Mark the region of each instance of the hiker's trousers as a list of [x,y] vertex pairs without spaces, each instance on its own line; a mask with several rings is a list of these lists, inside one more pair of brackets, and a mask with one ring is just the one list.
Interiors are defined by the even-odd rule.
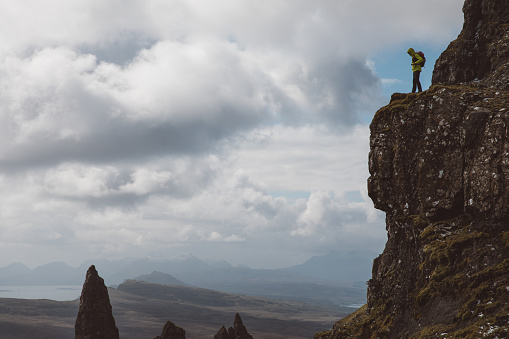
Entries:
[[422,92],[422,87],[420,81],[420,75],[421,71],[414,71],[413,74],[413,82],[412,93],[415,93],[416,91],[416,87],[417,87],[419,92]]

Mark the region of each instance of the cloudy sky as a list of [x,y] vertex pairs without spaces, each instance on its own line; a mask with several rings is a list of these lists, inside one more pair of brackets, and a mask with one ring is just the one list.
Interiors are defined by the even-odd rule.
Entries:
[[290,266],[333,250],[383,250],[386,238],[384,214],[374,210],[366,190],[369,123],[376,110],[387,102],[391,93],[411,89],[410,58],[405,54],[408,47],[426,51],[428,63],[422,75],[423,87],[428,88],[435,59],[460,32],[463,20],[462,0],[383,0],[72,0],[0,1],[0,265],[21,261],[32,267],[55,260],[78,266],[84,259],[149,256],[165,258],[188,252],[202,258],[219,257],[232,263],[268,268]]

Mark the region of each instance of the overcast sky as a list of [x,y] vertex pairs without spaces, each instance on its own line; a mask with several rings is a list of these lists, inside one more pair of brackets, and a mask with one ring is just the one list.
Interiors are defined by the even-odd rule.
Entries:
[[327,252],[358,250],[382,251],[386,240],[384,214],[374,209],[366,191],[369,122],[377,109],[388,102],[391,92],[411,90],[411,74],[408,47],[426,51],[428,63],[422,75],[424,88],[428,88],[435,59],[461,31],[463,0],[288,0],[23,0],[0,2],[0,265],[21,261],[32,267],[55,260],[78,266],[84,259],[149,256],[165,258],[188,252],[202,258],[219,257],[232,263],[267,268],[290,266]]

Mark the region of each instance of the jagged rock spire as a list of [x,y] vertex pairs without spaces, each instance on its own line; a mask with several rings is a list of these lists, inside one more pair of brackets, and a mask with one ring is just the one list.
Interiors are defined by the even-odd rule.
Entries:
[[87,272],[80,299],[79,311],[76,319],[75,328],[75,339],[119,339],[119,333],[112,312],[108,291],[103,280],[99,275],[94,265],[91,265]]
[[229,339],[231,338],[228,332],[225,327],[226,326],[222,326],[220,330],[218,331],[216,335],[214,335],[214,339]]
[[240,316],[237,312],[235,316],[234,323],[235,339],[251,339],[253,338],[248,332],[242,321],[241,317]]
[[176,325],[170,321],[168,321],[164,326],[161,335],[154,338],[155,339],[186,339],[186,333],[184,329]]
[[243,323],[239,313],[236,313],[234,321],[234,326],[229,328],[228,332],[223,325],[214,337],[214,339],[254,339],[248,332],[246,328]]

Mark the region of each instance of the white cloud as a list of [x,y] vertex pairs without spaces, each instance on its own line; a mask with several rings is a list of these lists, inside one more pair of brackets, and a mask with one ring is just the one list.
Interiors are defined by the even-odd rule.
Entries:
[[388,86],[400,83],[403,82],[399,79],[390,79],[384,78],[386,79],[381,79],[382,85],[387,86]]
[[145,168],[141,168],[136,170],[131,176],[133,181],[127,183],[119,188],[121,192],[129,193],[133,193],[137,195],[143,195],[148,194],[152,192],[157,192],[161,190],[170,183],[173,178],[173,174],[168,171],[153,171]]
[[101,197],[109,194],[110,190],[107,182],[114,181],[118,174],[114,168],[110,167],[87,167],[76,164],[66,164],[57,168],[48,170],[43,179],[43,184],[46,190],[52,195],[57,196],[74,198],[87,197]]
[[[385,236],[382,216],[374,210],[366,192],[369,127],[362,122],[361,114],[375,111],[382,103],[382,85],[391,83],[391,79],[379,79],[368,59],[377,52],[413,40],[441,46],[453,38],[461,24],[461,0],[429,0],[424,7],[419,1],[388,0],[334,1],[275,0],[164,1],[160,0],[103,0],[0,2],[0,222],[0,252],[4,263],[19,260],[35,263],[65,257],[75,261],[101,253],[106,256],[143,255],[152,250],[161,253],[204,251],[220,253],[227,259],[259,258],[258,265],[275,253],[286,259],[270,261],[281,264],[336,248],[380,248]],[[419,5],[419,16],[411,15]]]
[[367,156],[369,149],[369,128],[365,125],[357,125],[348,130],[335,131],[323,126],[304,126],[296,128],[279,125],[254,130],[242,136],[241,140],[234,144],[239,148],[232,152],[232,157],[237,158],[238,166],[250,172],[253,177],[266,183],[273,191],[333,191],[339,193],[359,190],[359,184],[364,183],[369,174],[367,168]]
[[[325,220],[327,212],[334,211],[334,206],[330,194],[323,192],[316,192],[311,195],[307,203],[306,209],[299,216],[296,223],[299,225],[298,229],[292,232],[293,235],[310,235],[316,233],[320,227],[325,227],[326,220]],[[336,222],[340,222],[339,221],[337,217]],[[339,217],[339,215],[335,216]]]

